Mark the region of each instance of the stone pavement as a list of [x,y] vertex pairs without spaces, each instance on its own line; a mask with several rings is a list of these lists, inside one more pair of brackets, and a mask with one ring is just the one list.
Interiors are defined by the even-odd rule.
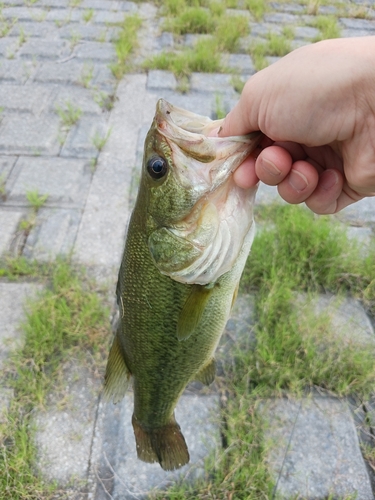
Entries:
[[[219,104],[227,112],[238,98],[228,74],[192,74],[187,94],[178,93],[175,75],[165,71],[133,72],[117,82],[108,66],[117,60],[113,42],[118,34],[116,25],[124,16],[136,13],[145,21],[139,37],[141,44],[136,60],[139,64],[146,55],[174,48],[173,35],[160,31],[161,21],[153,4],[113,0],[5,0],[0,11],[0,254],[22,255],[42,261],[54,260],[57,255],[69,255],[114,290],[127,222],[134,199],[144,138],[153,116],[157,98],[162,97],[179,106],[214,117]],[[135,460],[135,448],[130,422],[130,395],[120,406],[104,405],[100,400],[100,384],[73,363],[68,369],[67,388],[72,396],[71,408],[62,412],[52,406],[36,416],[39,472],[48,480],[58,482],[71,499],[143,498],[151,488],[164,487],[178,476],[193,478],[202,473],[202,461],[208,450],[220,446],[219,429],[214,417],[219,403],[215,392],[186,391],[176,411],[191,452],[192,464],[175,473],[166,474],[156,465],[146,465]],[[286,498],[325,498],[331,494],[336,497],[357,493],[357,499],[372,499],[373,475],[362,458],[355,423],[362,429],[359,435],[373,433],[358,407],[355,420],[346,402],[318,396],[309,399],[265,402],[263,412],[270,422],[269,439],[278,443],[269,458],[270,470],[277,482],[277,493]],[[285,26],[293,26],[295,34],[294,47],[310,42],[319,32],[309,24],[314,17],[298,2],[272,3],[262,22],[256,22],[244,9],[236,12],[248,17],[252,35],[241,41],[240,53],[226,56],[226,63],[244,79],[255,72],[253,61],[245,49],[252,40],[262,40],[269,33],[280,33]],[[40,285],[19,282],[9,283],[3,280],[0,284],[0,366],[21,339],[19,326],[26,297],[36,294]],[[349,226],[351,237],[360,239],[365,246],[373,236],[375,224],[375,199],[366,199],[343,211],[338,219]],[[344,3],[344,14],[339,19],[342,37],[375,35],[375,10],[368,6],[366,19],[352,17],[351,9],[364,4],[359,0]],[[248,299],[240,299],[230,323],[221,350],[238,335],[247,335],[255,319]],[[350,301],[350,317],[357,336],[374,342],[373,318],[369,319],[359,304]],[[29,200],[32,193],[49,196],[31,224],[21,224],[32,216]],[[265,204],[278,198],[274,189],[262,186],[256,203]],[[12,395],[10,389],[0,387],[0,419]],[[334,306],[332,314],[335,328],[340,329],[341,310]],[[319,14],[336,13],[338,6],[320,6]],[[196,35],[185,35],[184,42],[187,46],[196,40]],[[322,297],[319,307],[329,307],[330,298]],[[228,9],[228,16],[237,14],[233,9]],[[98,147],[101,138],[106,145]]]

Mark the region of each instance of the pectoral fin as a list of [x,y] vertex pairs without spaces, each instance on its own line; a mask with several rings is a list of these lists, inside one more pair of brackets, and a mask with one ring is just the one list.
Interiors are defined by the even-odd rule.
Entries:
[[210,362],[200,371],[196,374],[195,379],[201,382],[205,385],[209,385],[214,381],[216,373],[216,362],[214,358],[212,358]]
[[118,329],[112,345],[110,351],[107,363],[104,386],[104,397],[108,400],[113,400],[114,403],[121,401],[125,395],[126,391],[128,387],[131,374],[125,362],[123,351],[119,337],[120,333],[119,329]]
[[177,326],[177,336],[179,340],[187,340],[193,332],[196,329],[200,322],[208,301],[212,293],[213,287],[209,288],[201,285],[193,285],[190,293],[184,305],[180,314]]

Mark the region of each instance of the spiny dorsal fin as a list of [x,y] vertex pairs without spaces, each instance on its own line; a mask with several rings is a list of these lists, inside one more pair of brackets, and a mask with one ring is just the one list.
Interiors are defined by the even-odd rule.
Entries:
[[110,350],[106,368],[104,387],[104,398],[108,400],[113,400],[114,403],[121,401],[125,395],[126,391],[128,387],[131,374],[125,362],[125,361],[119,335],[121,326],[119,327]]
[[199,324],[208,301],[212,293],[213,287],[208,288],[207,286],[197,285],[193,285],[190,293],[183,307],[178,320],[177,329],[177,336],[179,340],[185,340],[190,337],[190,336]]
[[195,375],[194,379],[199,381],[208,386],[209,385],[214,381],[216,373],[216,362],[214,358],[212,358],[208,364]]
[[164,470],[172,470],[177,469],[188,463],[190,458],[186,443],[183,435],[173,415],[167,425],[158,428],[146,429],[138,422],[137,418],[133,414],[132,423],[136,440],[137,455],[140,460],[150,463],[158,462]]

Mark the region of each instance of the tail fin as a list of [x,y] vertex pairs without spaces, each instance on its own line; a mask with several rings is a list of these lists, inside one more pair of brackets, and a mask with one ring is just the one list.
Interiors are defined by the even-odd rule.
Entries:
[[189,452],[183,435],[180,430],[180,427],[175,420],[173,416],[170,422],[165,426],[148,430],[144,429],[133,414],[132,422],[136,440],[137,452],[138,458],[143,461],[148,463],[159,462],[160,466],[165,470],[173,470],[181,467],[189,462]]

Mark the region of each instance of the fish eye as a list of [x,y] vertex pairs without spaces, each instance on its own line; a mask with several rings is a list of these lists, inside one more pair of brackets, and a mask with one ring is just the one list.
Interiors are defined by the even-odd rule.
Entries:
[[166,174],[168,170],[168,166],[166,161],[163,157],[155,156],[157,157],[153,157],[148,161],[147,166],[147,170],[150,175],[153,179],[159,179],[166,175]]

